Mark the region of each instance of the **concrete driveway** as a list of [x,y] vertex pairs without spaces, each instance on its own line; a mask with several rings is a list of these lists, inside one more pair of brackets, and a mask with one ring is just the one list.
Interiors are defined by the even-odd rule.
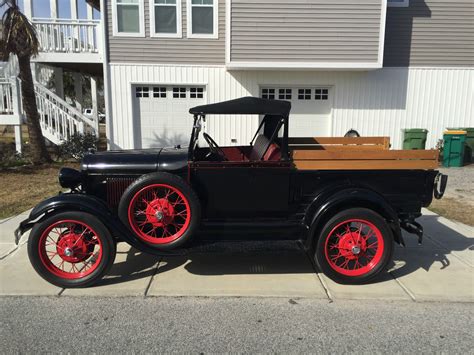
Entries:
[[424,209],[424,215],[420,220],[425,229],[425,238],[422,246],[418,246],[415,236],[406,235],[407,248],[396,247],[393,264],[390,271],[368,285],[356,286],[338,285],[315,270],[309,258],[296,243],[285,242],[250,244],[243,243],[217,244],[186,257],[158,258],[138,252],[120,243],[115,263],[109,274],[98,286],[84,289],[62,289],[51,285],[44,281],[35,273],[28,260],[26,248],[26,235],[18,248],[13,244],[13,230],[25,216],[19,216],[0,222],[0,295],[107,296],[217,296],[306,298],[340,300],[347,299],[406,300],[418,301],[474,302],[474,228],[450,221]]

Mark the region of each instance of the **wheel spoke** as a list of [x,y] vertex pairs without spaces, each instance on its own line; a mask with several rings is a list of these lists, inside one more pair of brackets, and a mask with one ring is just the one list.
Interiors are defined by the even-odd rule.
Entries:
[[83,222],[68,220],[66,221],[59,221],[53,224],[44,231],[40,238],[39,244],[40,252],[40,260],[49,272],[61,278],[68,279],[78,279],[83,277],[94,271],[97,267],[96,263],[91,264],[89,268],[86,267],[95,251],[98,260],[100,260],[102,255],[102,245],[100,237],[95,233],[93,229]]
[[[136,232],[139,237],[152,244],[166,244],[180,237],[188,227],[190,222],[191,217],[188,200],[179,190],[172,186],[164,184],[156,184],[145,187],[141,190],[131,199],[130,204],[129,221],[133,230]],[[139,207],[137,203],[139,201],[145,208]],[[155,212],[160,212],[160,216]]]
[[368,273],[380,263],[383,258],[384,244],[384,240],[381,232],[373,222],[361,219],[348,219],[337,224],[325,238],[325,243],[324,252],[330,267],[342,275],[350,277],[355,276],[364,275]]

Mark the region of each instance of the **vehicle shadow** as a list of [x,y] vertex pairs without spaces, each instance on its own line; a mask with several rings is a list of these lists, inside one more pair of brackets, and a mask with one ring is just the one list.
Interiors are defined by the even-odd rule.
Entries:
[[[250,274],[288,274],[311,273],[317,271],[312,261],[312,255],[304,251],[300,243],[295,241],[267,241],[251,242],[247,241],[231,242],[221,242],[218,235],[216,241],[202,246],[194,246],[185,256],[173,256],[160,258],[142,253],[132,248],[127,252],[122,252],[117,257],[116,262],[106,278],[99,285],[104,285],[125,282],[171,271],[178,268],[183,268],[190,274],[206,276]],[[452,258],[460,259],[452,253],[468,251],[474,251],[474,235],[469,235],[469,230],[464,235],[451,228],[440,220],[438,216],[423,216],[420,220],[421,224],[425,226],[425,241],[420,247],[415,236],[405,234],[406,248],[396,246],[393,261],[389,267],[391,273],[383,273],[370,283],[379,283],[392,279],[394,274],[399,277],[413,273],[420,269],[427,271],[434,269],[441,270],[450,268]]]
[[115,261],[111,269],[104,278],[97,283],[97,286],[103,286],[128,282],[139,279],[151,277],[156,273],[156,268],[160,258],[152,255],[145,254],[133,248],[129,248],[126,252],[119,249]]
[[474,252],[474,233],[466,229],[466,233],[460,233],[444,223],[445,220],[436,215],[425,215],[418,220],[424,226],[425,234],[423,244],[418,246],[416,236],[405,234],[406,248],[396,247],[392,265],[392,271],[399,277],[410,274],[420,269],[427,271],[434,270],[442,270],[449,269],[453,261],[462,263],[473,266],[474,254],[469,254],[465,251]]

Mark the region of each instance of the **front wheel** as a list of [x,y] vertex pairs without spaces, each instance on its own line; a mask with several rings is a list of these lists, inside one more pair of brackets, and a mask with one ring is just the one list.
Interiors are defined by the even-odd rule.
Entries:
[[366,283],[375,277],[386,268],[392,257],[393,251],[393,238],[391,230],[384,219],[378,214],[371,210],[362,208],[355,208],[342,211],[329,220],[323,228],[318,240],[315,255],[315,261],[317,265],[326,276],[339,283],[354,284]]
[[100,280],[113,264],[116,252],[115,242],[106,227],[95,216],[81,212],[62,212],[54,215],[35,225],[30,234],[28,242],[28,253],[31,264],[41,277],[54,285],[65,288],[89,286]]

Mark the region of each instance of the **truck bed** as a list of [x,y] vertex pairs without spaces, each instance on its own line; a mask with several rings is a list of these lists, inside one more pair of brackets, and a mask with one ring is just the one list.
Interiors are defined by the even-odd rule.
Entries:
[[389,137],[346,137],[342,138],[314,137],[290,138],[289,143],[290,152],[295,166],[298,170],[430,170],[437,169],[439,165],[438,160],[439,154],[438,150],[390,150],[390,142]]

